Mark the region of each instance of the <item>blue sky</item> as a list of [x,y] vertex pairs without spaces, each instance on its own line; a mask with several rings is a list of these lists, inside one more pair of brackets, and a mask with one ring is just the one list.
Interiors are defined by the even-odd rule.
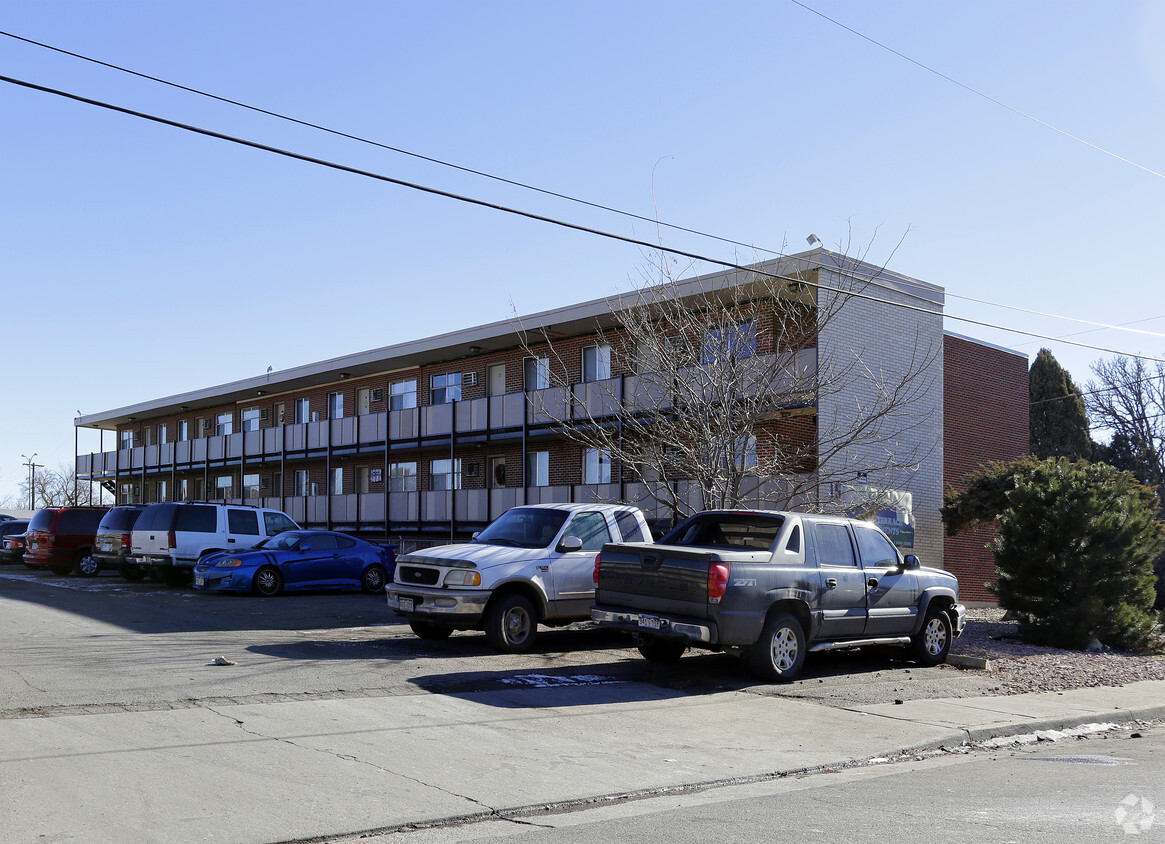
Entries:
[[[1103,330],[968,301],[960,296],[1165,334],[1158,256],[1165,181],[957,86],[787,0],[763,2],[192,3],[12,1],[0,9],[0,30],[414,152],[745,243],[736,247],[558,200],[243,110],[0,36],[0,73],[336,162],[727,260],[767,257],[764,249],[800,251],[807,233],[948,289],[948,314],[1144,354],[1165,355],[1165,337]],[[6,412],[0,415],[0,499],[14,493],[24,473],[22,453],[54,468],[73,460],[73,417],[291,366],[614,293],[637,281],[647,259],[640,249],[244,148],[0,82],[0,248]],[[806,5],[979,92],[1158,173],[1165,172],[1165,4],[1147,2],[963,2],[805,0]],[[948,329],[1026,352],[1048,345],[1081,385],[1104,354],[951,320]],[[97,434],[81,432],[81,451],[97,451]]]

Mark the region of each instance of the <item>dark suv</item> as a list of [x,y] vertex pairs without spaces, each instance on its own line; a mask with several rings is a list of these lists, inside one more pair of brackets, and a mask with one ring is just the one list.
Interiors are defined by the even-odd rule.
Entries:
[[56,574],[64,575],[74,570],[80,573],[85,559],[91,555],[98,525],[108,509],[103,507],[64,507],[40,509],[31,519],[27,531],[26,549],[23,561],[30,568],[47,568]]
[[147,504],[117,505],[107,511],[98,525],[91,557],[87,560],[82,560],[79,574],[86,576],[94,576],[102,570],[116,570],[128,580],[141,580],[146,570],[138,566],[128,564],[126,560],[131,550],[131,532],[140,515],[146,508]]
[[17,547],[14,542],[11,548],[4,548],[4,541],[13,537],[24,534],[30,521],[23,519],[0,520],[0,562],[19,563],[23,555],[23,542]]

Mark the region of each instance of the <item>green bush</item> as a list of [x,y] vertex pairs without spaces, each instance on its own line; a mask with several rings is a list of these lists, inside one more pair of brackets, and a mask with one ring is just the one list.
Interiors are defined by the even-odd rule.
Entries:
[[1137,483],[1131,474],[1105,465],[1073,462],[1061,459],[1025,463],[1014,475],[1014,485],[1006,492],[1007,506],[998,519],[999,536],[993,548],[999,581],[994,588],[1001,605],[1018,619],[1021,636],[1027,641],[1068,648],[1084,648],[1094,636],[1107,646],[1135,650],[1149,646],[1153,638],[1155,586],[1154,560],[1162,551],[1162,528],[1155,518],[1158,504],[1154,490]]

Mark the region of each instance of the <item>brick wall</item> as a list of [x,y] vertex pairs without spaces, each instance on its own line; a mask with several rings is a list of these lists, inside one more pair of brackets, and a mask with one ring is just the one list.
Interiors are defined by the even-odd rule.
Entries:
[[[945,378],[944,389],[944,485],[955,492],[965,489],[965,477],[990,462],[1010,460],[1028,453],[1029,440],[1028,419],[1029,397],[1027,356],[946,333],[944,337]],[[987,546],[995,537],[994,529],[981,529],[945,539],[944,566],[959,578],[961,599],[966,602],[994,602],[994,597],[983,585],[995,579],[994,561]]]

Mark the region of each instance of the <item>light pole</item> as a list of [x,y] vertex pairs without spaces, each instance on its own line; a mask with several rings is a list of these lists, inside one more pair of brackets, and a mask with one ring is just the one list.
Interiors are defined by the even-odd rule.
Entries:
[[29,471],[29,511],[35,509],[34,504],[34,491],[35,469],[37,465],[33,461],[37,454],[35,453],[31,456],[21,455],[26,461],[25,465]]

